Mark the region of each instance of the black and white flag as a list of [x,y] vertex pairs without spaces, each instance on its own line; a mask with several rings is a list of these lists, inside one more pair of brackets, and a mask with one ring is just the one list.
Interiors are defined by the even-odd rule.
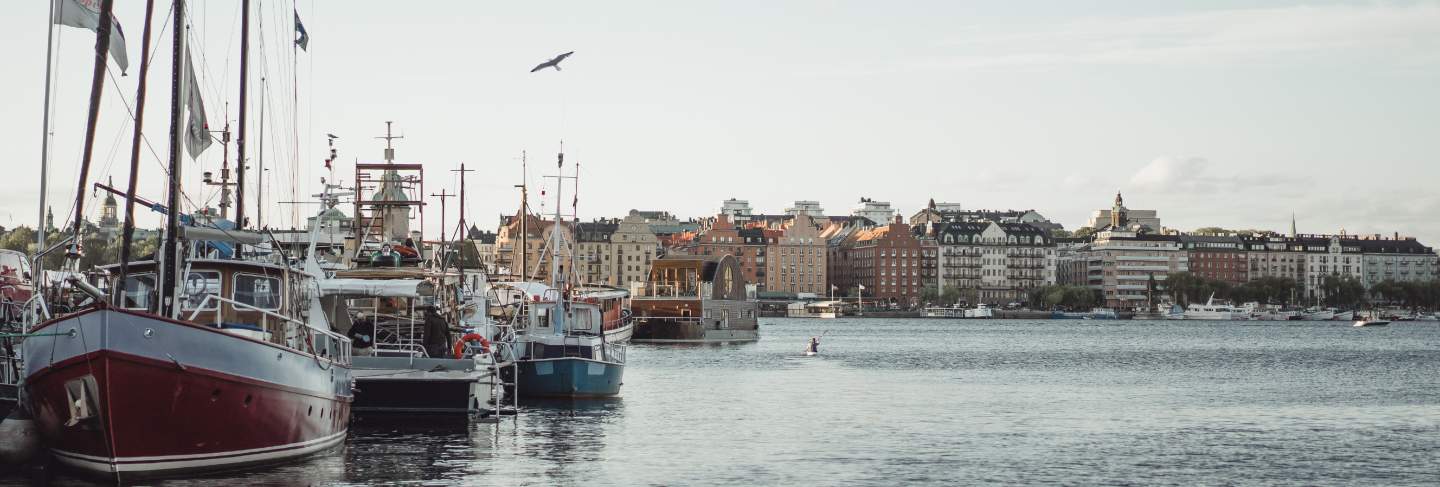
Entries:
[[296,32],[298,37],[296,38],[295,43],[300,49],[309,51],[307,50],[309,36],[306,30],[298,15],[298,10],[294,14]]
[[186,107],[190,113],[187,120],[185,144],[190,157],[195,158],[213,143],[211,138],[200,88],[190,58],[187,53],[186,59],[187,79],[186,78],[187,94]]
[[[100,0],[52,0],[53,23],[63,25],[88,29],[98,32],[100,13]],[[124,74],[128,68],[128,60],[124,34],[119,22],[112,14],[112,25],[109,49],[111,56]]]

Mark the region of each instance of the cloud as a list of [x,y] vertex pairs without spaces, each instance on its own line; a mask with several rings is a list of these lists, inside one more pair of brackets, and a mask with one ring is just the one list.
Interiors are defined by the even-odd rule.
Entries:
[[1272,65],[1278,62],[1322,58],[1335,62],[1336,57],[1367,63],[1383,63],[1398,67],[1430,66],[1440,62],[1440,3],[1424,2],[1407,5],[1339,5],[1225,10],[1142,17],[1093,17],[1046,24],[972,26],[943,44],[946,54],[918,62],[922,67],[960,69],[1046,68],[1064,65],[1223,65],[1245,63]]
[[1308,182],[1308,177],[1297,175],[1288,175],[1265,173],[1216,175],[1210,160],[1196,156],[1180,157],[1163,156],[1155,158],[1132,175],[1129,182],[1131,188],[1142,192],[1210,194],[1260,190],[1290,194],[1289,189]]

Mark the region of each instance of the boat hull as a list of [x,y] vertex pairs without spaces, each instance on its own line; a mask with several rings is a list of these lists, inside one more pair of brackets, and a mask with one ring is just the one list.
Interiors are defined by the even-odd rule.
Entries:
[[622,383],[624,366],[622,364],[575,357],[550,359],[522,360],[517,365],[519,377],[516,387],[521,398],[586,398],[609,397],[618,395]]
[[636,319],[636,331],[631,341],[638,343],[692,343],[715,342],[742,342],[759,340],[758,329],[730,328],[715,326],[707,326],[703,321],[652,317]]
[[352,409],[357,416],[366,417],[389,414],[464,414],[479,413],[491,408],[492,384],[490,371],[479,366],[472,360],[390,357],[354,357],[355,394]]
[[97,308],[42,324],[36,331],[57,336],[36,336],[26,340],[26,391],[42,437],[60,464],[107,478],[185,475],[287,461],[332,448],[345,440],[350,412],[350,368],[284,347],[193,324],[124,311]]
[[628,320],[622,325],[612,329],[606,330],[604,334],[606,341],[612,343],[627,343],[632,339],[635,329],[635,325],[633,320]]

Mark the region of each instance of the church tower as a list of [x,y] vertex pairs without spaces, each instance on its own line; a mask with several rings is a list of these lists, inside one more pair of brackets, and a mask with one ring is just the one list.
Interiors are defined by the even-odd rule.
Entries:
[[1124,205],[1123,198],[1118,190],[1111,211],[1111,229],[1121,229],[1128,225],[1128,219],[1127,210]]
[[[98,222],[98,226],[101,231],[109,235],[113,235],[119,228],[119,221],[117,215],[117,202],[112,193],[107,192],[101,208],[101,216]],[[113,177],[109,182],[113,189]]]

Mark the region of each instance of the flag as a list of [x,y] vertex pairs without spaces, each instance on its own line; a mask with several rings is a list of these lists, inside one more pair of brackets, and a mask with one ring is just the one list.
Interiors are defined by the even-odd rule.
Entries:
[[862,284],[863,285],[858,285],[859,290],[863,291],[865,288],[866,287]]
[[294,43],[300,47],[300,49],[309,51],[307,50],[308,43],[308,34],[298,15],[298,11],[294,12],[295,24],[295,28],[298,36]]
[[186,59],[187,77],[186,81],[187,87],[187,95],[186,106],[189,112],[186,129],[186,147],[191,157],[195,158],[213,143],[209,130],[199,84],[194,72],[192,64],[187,52]]
[[[98,32],[100,13],[100,0],[53,0],[52,5],[53,23],[63,25],[87,29]],[[112,25],[109,49],[111,56],[124,74],[128,68],[128,58],[126,54],[125,38],[119,22],[112,16]]]

